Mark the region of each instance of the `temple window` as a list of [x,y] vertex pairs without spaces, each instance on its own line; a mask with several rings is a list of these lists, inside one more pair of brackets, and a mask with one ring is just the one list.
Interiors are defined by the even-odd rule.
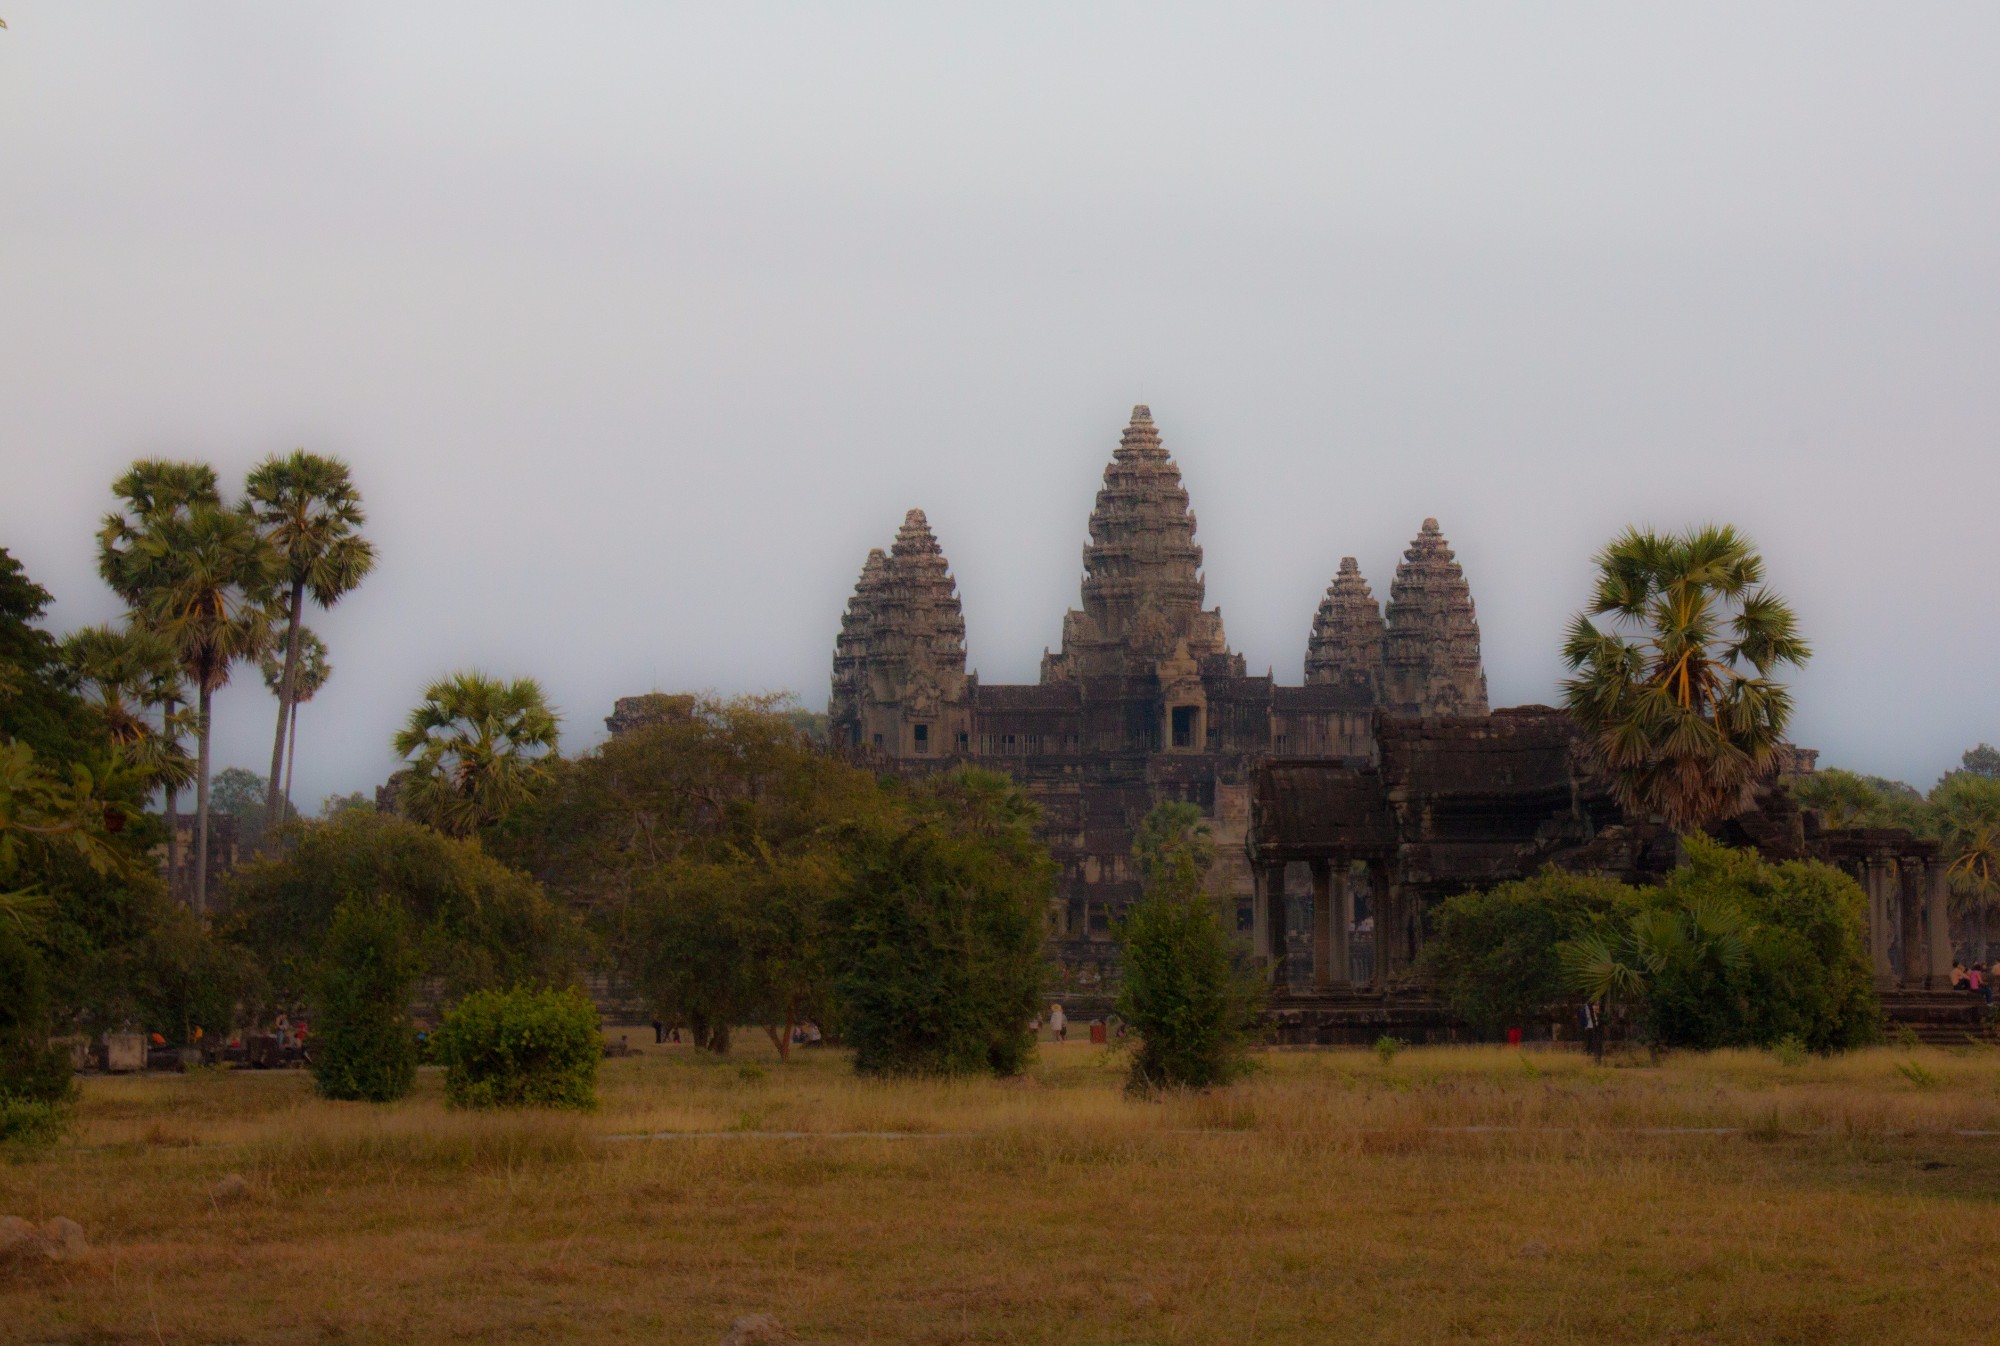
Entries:
[[1176,706],[1171,709],[1171,741],[1174,748],[1189,748],[1195,746],[1195,735],[1199,717],[1199,708],[1195,706]]
[[957,749],[959,753],[964,754],[969,752],[970,737],[968,732],[961,731],[957,736]]
[[882,749],[885,745],[884,735],[880,733],[873,734],[873,745],[877,750]]
[[929,755],[929,726],[925,724],[918,724],[913,727],[914,751],[917,755]]

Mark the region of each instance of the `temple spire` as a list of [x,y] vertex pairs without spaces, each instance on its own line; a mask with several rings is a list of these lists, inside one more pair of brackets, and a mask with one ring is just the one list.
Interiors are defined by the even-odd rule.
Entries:
[[1190,659],[1229,655],[1219,612],[1203,609],[1202,549],[1194,540],[1197,523],[1177,465],[1168,454],[1148,406],[1136,404],[1105,471],[1088,524],[1090,542],[1083,549],[1082,607],[1065,618],[1062,655],[1044,661],[1044,679],[1087,673],[1147,670],[1185,641]]
[[1480,638],[1473,601],[1462,570],[1433,517],[1425,520],[1395,573],[1388,605],[1384,664],[1388,705],[1395,713],[1410,715],[1483,715],[1488,713],[1487,685],[1481,661]]
[[1380,699],[1385,628],[1382,612],[1358,566],[1356,557],[1342,557],[1337,572],[1315,614],[1305,661],[1304,679],[1307,684],[1336,684],[1366,687],[1372,700]]

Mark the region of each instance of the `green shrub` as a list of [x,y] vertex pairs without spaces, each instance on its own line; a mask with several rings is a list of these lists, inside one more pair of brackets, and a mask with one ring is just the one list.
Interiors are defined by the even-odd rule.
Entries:
[[1686,840],[1688,861],[1655,890],[1639,890],[1642,905],[1654,912],[1720,911],[1741,916],[1735,952],[1725,940],[1662,961],[1649,980],[1645,1014],[1654,1036],[1665,1047],[1769,1046],[1792,1036],[1813,1052],[1841,1050],[1875,1041],[1880,1033],[1880,1011],[1865,943],[1866,899],[1854,880],[1824,863],[1795,862],[1773,865],[1751,851],[1734,850],[1700,837]]
[[408,922],[399,905],[387,898],[349,898],[334,911],[318,973],[316,1032],[310,1047],[318,1090],[327,1098],[389,1101],[407,1095],[414,1082],[418,1047],[408,1012],[420,968],[408,935]]
[[1157,892],[1140,899],[1119,927],[1124,978],[1116,1011],[1140,1036],[1131,1069],[1131,1087],[1143,1091],[1166,1087],[1207,1088],[1240,1077],[1249,1066],[1247,1051],[1257,1023],[1261,999],[1256,981],[1237,962],[1232,941],[1215,916],[1214,904],[1204,895],[1183,896]]
[[1568,997],[1558,945],[1607,927],[1632,890],[1616,881],[1548,869],[1530,878],[1453,896],[1436,909],[1434,932],[1423,952],[1424,965],[1455,1015],[1474,1028],[1487,1034],[1536,1022]]
[[1248,1049],[1262,1004],[1262,985],[1241,963],[1204,887],[1216,850],[1198,807],[1181,801],[1159,804],[1141,821],[1132,853],[1146,892],[1117,928],[1124,974],[1116,1012],[1138,1032],[1139,1044],[1132,1061],[1129,1088],[1141,1093],[1166,1088],[1209,1088],[1241,1076],[1249,1067]]
[[451,1106],[476,1108],[517,1107],[594,1108],[602,1041],[597,1008],[579,990],[541,991],[518,986],[510,990],[474,992],[448,1011],[431,1042],[432,1052],[446,1067],[446,1097]]
[[1055,865],[1033,831],[1039,811],[1009,780],[991,773],[966,770],[931,779],[912,791],[906,812],[856,848],[852,883],[832,906],[830,919],[837,1030],[854,1049],[857,1071],[892,1075],[1016,1074],[1034,1050],[1032,1026],[1046,972],[1040,955]]
[[1380,1063],[1385,1066],[1390,1065],[1404,1045],[1400,1039],[1390,1035],[1379,1036],[1373,1046],[1373,1051]]
[[66,1126],[75,1091],[68,1052],[49,1044],[48,994],[41,957],[13,925],[0,916],[0,1141],[42,1141],[54,1138]]

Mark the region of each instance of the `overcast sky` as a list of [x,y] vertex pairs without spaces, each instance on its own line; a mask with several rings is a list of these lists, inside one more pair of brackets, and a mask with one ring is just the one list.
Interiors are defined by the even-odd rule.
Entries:
[[[1555,700],[1561,627],[1587,593],[1590,553],[1623,525],[1734,521],[1754,536],[1818,652],[1798,683],[1795,737],[1834,763],[1928,784],[1977,740],[2000,741],[2000,631],[1993,562],[2000,451],[2000,5],[935,5],[201,3],[0,0],[0,539],[56,597],[59,629],[117,614],[94,571],[93,530],[119,469],[139,454],[207,457],[234,483],[262,455],[301,446],[352,462],[384,560],[363,589],[312,623],[331,644],[334,679],[301,716],[300,801],[377,784],[394,767],[387,740],[428,679],[460,666],[541,677],[564,713],[566,747],[595,742],[615,696],[657,689],[791,690],[823,709],[837,621],[868,547],[888,545],[905,508],[926,508],[961,585],[971,661],[986,682],[1031,681],[1077,594],[1087,511],[1132,403],[1148,401],[1194,497],[1211,599],[1252,668],[1297,682],[1312,613],[1342,554],[1357,555],[1379,598],[1424,515],[1438,516],[1473,585],[1495,705]],[[252,670],[218,700],[218,763],[265,768],[276,707]]]

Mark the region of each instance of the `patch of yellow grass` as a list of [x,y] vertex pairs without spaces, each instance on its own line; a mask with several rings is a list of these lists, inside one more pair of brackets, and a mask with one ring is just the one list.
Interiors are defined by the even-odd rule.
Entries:
[[[408,1101],[384,1107],[317,1101],[304,1075],[238,1073],[89,1081],[73,1141],[0,1168],[0,1213],[80,1219],[97,1248],[85,1262],[0,1280],[0,1341],[550,1341],[711,1343],[733,1315],[768,1310],[812,1339],[861,1342],[1918,1342],[1962,1339],[1964,1306],[2000,1287],[2000,1137],[1965,1134],[2000,1130],[2000,1053],[1882,1049],[1788,1067],[1752,1051],[1596,1064],[1576,1055],[1491,1048],[1410,1049],[1384,1065],[1367,1051],[1271,1052],[1245,1084],[1211,1094],[1132,1102],[1116,1055],[1084,1043],[1049,1046],[1024,1082],[856,1080],[836,1052],[803,1052],[787,1065],[746,1033],[735,1057],[714,1063],[674,1050],[607,1062],[597,1114],[462,1114],[445,1109],[434,1072]],[[211,1187],[232,1170],[251,1181],[246,1199],[218,1205]]]

